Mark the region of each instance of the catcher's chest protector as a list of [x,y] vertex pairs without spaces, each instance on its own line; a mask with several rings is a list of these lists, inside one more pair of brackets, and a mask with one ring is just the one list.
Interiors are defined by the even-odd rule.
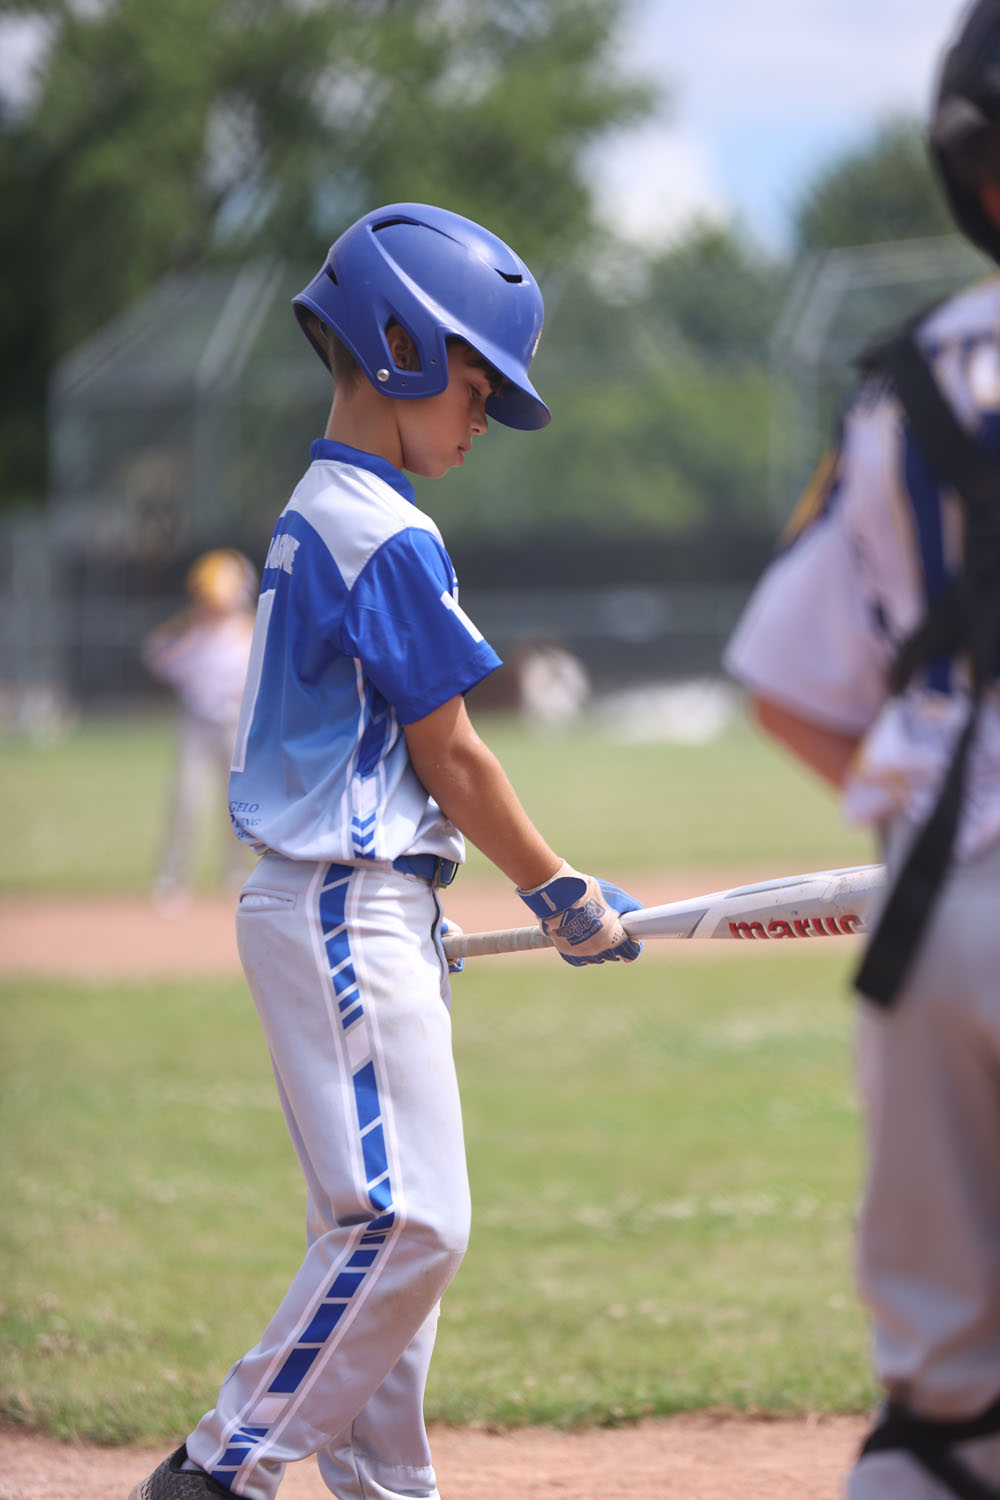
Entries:
[[986,452],[964,429],[945,399],[909,328],[865,356],[865,367],[888,377],[914,435],[939,485],[952,489],[962,504],[965,523],[964,563],[933,602],[926,618],[902,645],[893,670],[892,691],[901,693],[915,672],[941,657],[964,653],[969,663],[971,690],[969,713],[946,774],[936,806],[916,838],[870,940],[855,981],[858,991],[885,1008],[891,1006],[909,969],[947,869],[962,802],[968,752],[974,736],[984,689],[995,671],[1000,643],[1000,455]]

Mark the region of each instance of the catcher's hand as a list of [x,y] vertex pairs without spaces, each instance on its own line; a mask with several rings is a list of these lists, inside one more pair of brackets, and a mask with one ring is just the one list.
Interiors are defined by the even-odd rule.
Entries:
[[616,886],[576,871],[564,861],[554,876],[542,885],[531,890],[517,889],[517,893],[539,920],[541,927],[563,959],[574,966],[615,961],[631,962],[639,956],[643,943],[628,937],[619,919],[622,913],[640,909],[641,903]]

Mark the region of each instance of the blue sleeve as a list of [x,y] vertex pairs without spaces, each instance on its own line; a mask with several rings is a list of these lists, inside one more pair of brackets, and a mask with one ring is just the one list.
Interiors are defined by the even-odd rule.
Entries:
[[375,553],[354,584],[344,622],[345,648],[362,662],[366,674],[405,725],[423,717],[457,695],[466,692],[501,664],[500,659],[457,604],[455,572],[442,544],[430,532],[416,528],[397,533]]

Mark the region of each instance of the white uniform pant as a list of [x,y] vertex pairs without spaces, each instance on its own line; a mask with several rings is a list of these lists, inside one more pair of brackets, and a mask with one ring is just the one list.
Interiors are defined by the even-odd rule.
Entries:
[[437,1495],[423,1418],[423,1398],[440,1297],[460,1264],[468,1239],[470,1208],[459,1099],[452,1054],[447,968],[439,940],[440,910],[435,891],[425,882],[381,866],[318,865],[266,855],[243,889],[237,921],[240,956],[264,1030],[287,1123],[307,1185],[307,1254],[258,1345],[232,1368],[215,1405],[187,1441],[189,1457],[240,1496],[272,1500],[286,1463],[316,1453],[324,1481],[340,1500],[390,1500]]
[[[872,1318],[874,1370],[889,1395],[918,1416],[948,1420],[973,1418],[1000,1398],[1000,847],[951,873],[908,983],[890,1012],[862,1002],[858,1030],[858,1066],[867,1126],[869,1162],[858,1237],[858,1286]],[[856,1466],[848,1482],[849,1500],[953,1500],[953,1495],[906,1453],[871,1453]],[[1000,1486],[1000,1437],[993,1435],[953,1450],[978,1475]],[[888,863],[894,869],[899,853],[892,848]]]

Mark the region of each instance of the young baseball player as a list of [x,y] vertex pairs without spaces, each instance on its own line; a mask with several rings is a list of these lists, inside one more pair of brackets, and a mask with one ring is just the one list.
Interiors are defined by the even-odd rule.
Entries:
[[[1000,280],[990,279],[952,298],[870,354],[871,374],[848,405],[835,452],[821,467],[784,548],[761,581],[727,650],[727,666],[747,688],[762,727],[844,794],[847,814],[874,827],[889,869],[891,892],[859,969],[858,1063],[869,1159],[858,1237],[858,1283],[872,1321],[874,1366],[887,1396],[847,1483],[850,1500],[916,1500],[1000,1496],[1000,859],[1000,628]],[[932,154],[960,228],[1000,261],[1000,0],[978,0],[943,60],[931,127]]]
[[286,1463],[316,1454],[323,1480],[339,1500],[389,1500],[437,1495],[421,1407],[440,1298],[463,1257],[471,1214],[451,1038],[440,894],[464,858],[464,833],[505,873],[571,965],[633,960],[640,951],[618,918],[639,904],[615,887],[574,871],[550,848],[522,808],[503,770],[470,724],[463,695],[500,663],[458,601],[455,573],[435,523],[417,509],[405,471],[434,479],[461,465],[490,418],[519,429],[544,428],[550,417],[527,374],[542,327],[542,297],[526,265],[493,234],[454,213],[406,202],[369,213],[338,238],[319,274],[293,302],[300,325],[335,380],[327,431],[276,526],[265,563],[250,665],[230,781],[233,826],[261,858],[240,897],[237,926],[242,961],[269,1047],[281,1102],[307,1185],[307,1254],[258,1345],[233,1366],[216,1401],[181,1448],[132,1490],[132,1500],[195,1500],[225,1494],[272,1500]]
[[189,568],[184,584],[191,604],[156,627],[142,642],[141,657],[151,674],[173,688],[179,706],[164,850],[154,889],[156,899],[166,911],[187,898],[191,885],[200,824],[214,792],[218,802],[220,840],[223,834],[223,878],[234,888],[247,877],[247,855],[229,833],[225,794],[252,638],[257,577],[248,559],[234,548],[221,548],[202,553]]

